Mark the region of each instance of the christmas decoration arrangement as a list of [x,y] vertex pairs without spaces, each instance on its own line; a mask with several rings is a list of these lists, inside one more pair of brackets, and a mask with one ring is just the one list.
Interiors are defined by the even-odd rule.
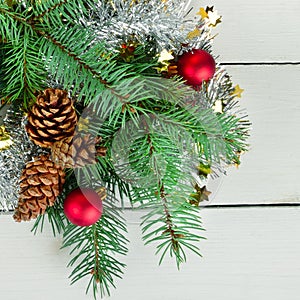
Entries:
[[250,125],[246,114],[240,110],[238,99],[243,90],[235,83],[212,51],[212,29],[223,20],[214,7],[200,8],[196,14],[191,12],[187,3],[177,0],[0,0],[0,172],[0,211],[11,211],[16,222],[33,221],[33,232],[43,231],[45,222],[49,223],[54,235],[61,234],[63,238],[62,248],[70,248],[71,284],[88,276],[87,293],[90,289],[95,297],[109,295],[116,278],[123,276],[125,265],[120,259],[127,251],[126,221],[123,216],[124,199],[128,199],[133,209],[140,209],[144,215],[141,221],[141,228],[145,244],[156,244],[160,264],[166,255],[172,256],[178,266],[185,261],[189,251],[200,256],[199,243],[203,236],[199,207],[211,194],[207,187],[208,180],[224,174],[227,166],[240,164],[240,155],[246,151]]

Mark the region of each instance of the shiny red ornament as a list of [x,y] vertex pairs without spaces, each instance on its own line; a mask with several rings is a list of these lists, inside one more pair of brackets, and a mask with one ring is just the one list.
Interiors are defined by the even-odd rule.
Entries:
[[212,78],[215,72],[216,68],[216,64],[214,59],[209,53],[204,50],[197,49],[193,49],[191,52],[187,52],[180,56],[178,60],[177,65],[178,74],[182,76],[186,81],[187,84],[196,87],[201,85],[203,81],[207,81]]
[[69,221],[75,225],[82,226],[89,226],[97,222],[100,218],[102,214],[103,210],[103,206],[102,201],[100,197],[93,189],[87,188],[77,188],[68,194],[64,202],[64,212]]

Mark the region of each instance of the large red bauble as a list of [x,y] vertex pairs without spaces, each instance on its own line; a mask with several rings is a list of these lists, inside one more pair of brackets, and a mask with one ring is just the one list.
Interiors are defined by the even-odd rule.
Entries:
[[198,49],[194,49],[190,52],[187,52],[180,56],[177,63],[177,69],[179,74],[185,79],[187,84],[195,87],[201,85],[203,81],[206,81],[212,78],[215,72],[216,68],[216,64],[214,58],[207,52],[203,50]]
[[103,208],[102,201],[100,197],[93,189],[85,188],[78,188],[69,193],[64,202],[64,212],[69,221],[75,225],[82,226],[89,226],[97,222],[100,218],[103,212]]

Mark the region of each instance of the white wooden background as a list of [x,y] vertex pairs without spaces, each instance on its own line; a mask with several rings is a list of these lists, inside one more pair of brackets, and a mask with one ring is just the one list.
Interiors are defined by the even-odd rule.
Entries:
[[[292,65],[288,63],[300,62],[300,0],[268,0],[260,1],[216,0],[209,2],[192,0],[197,10],[199,6],[214,5],[223,17],[223,23],[215,29],[219,34],[214,43],[214,52],[220,54],[220,61],[233,64],[227,67],[235,82],[245,89],[241,107],[246,108],[253,123],[250,152],[243,156],[240,170],[230,169],[227,176],[220,183],[211,185],[217,192],[209,203],[218,205],[241,204],[300,203],[300,144],[299,139],[300,121],[300,65]],[[157,266],[158,258],[153,255],[154,249],[142,245],[139,228],[139,212],[126,211],[130,241],[130,252],[125,261],[128,266],[123,280],[117,282],[118,289],[112,291],[111,300],[131,299],[160,300],[192,300],[196,299],[225,300],[270,300],[298,300],[300,292],[300,207],[246,207],[240,208],[203,208],[202,213],[207,239],[200,244],[204,258],[191,256],[179,273],[172,262],[166,261],[161,267]],[[82,300],[93,298],[84,294],[85,282],[70,287],[67,277],[70,271],[65,267],[69,258],[67,253],[59,250],[61,238],[52,238],[50,231],[35,237],[29,232],[33,223],[15,224],[9,215],[0,215],[0,299],[10,300],[23,299],[37,300],[64,299]],[[235,63],[254,63],[254,65],[233,65]]]

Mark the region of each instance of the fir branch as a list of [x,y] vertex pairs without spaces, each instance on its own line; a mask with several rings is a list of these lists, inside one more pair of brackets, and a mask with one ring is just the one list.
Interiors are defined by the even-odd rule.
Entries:
[[[128,172],[133,184],[133,204],[139,204],[140,207],[151,209],[143,218],[142,226],[143,238],[146,244],[154,242],[158,243],[156,253],[161,253],[161,257],[159,263],[161,263],[169,250],[170,256],[175,256],[177,267],[186,260],[185,248],[190,250],[199,255],[201,255],[198,248],[194,243],[198,243],[202,237],[193,231],[203,230],[198,212],[198,208],[192,207],[188,202],[189,194],[192,194],[192,188],[189,183],[191,179],[188,169],[188,164],[184,164],[184,147],[180,145],[185,136],[180,136],[180,130],[176,127],[169,127],[167,123],[161,128],[159,128],[146,120],[143,128],[147,128],[143,136],[138,138],[131,132],[131,140],[124,144],[118,141],[128,152],[132,149],[129,155],[129,166],[125,164],[121,171],[122,176],[126,176],[126,172],[129,168],[134,172]],[[126,158],[122,149],[118,149],[118,153],[122,159]],[[128,139],[128,135],[120,133],[120,137],[125,140]],[[128,150],[128,144],[131,145]],[[128,125],[124,130],[128,129]]]
[[[64,1],[60,2],[54,1],[49,1],[45,6],[46,10],[42,13],[47,19],[43,20],[37,19],[41,13],[35,16],[30,16],[28,13],[30,9],[26,8],[21,15],[15,12],[9,11],[9,8],[1,7],[0,16],[7,19],[2,31],[6,29],[7,33],[10,33],[10,30],[15,28],[12,32],[9,37],[15,32],[22,35],[19,39],[19,45],[22,38],[24,46],[28,38],[36,40],[38,35],[38,49],[35,53],[40,53],[41,48],[43,48],[44,40],[47,40],[74,61],[68,60],[66,66],[63,67],[73,66],[73,68],[77,68],[77,72],[74,72],[73,78],[69,78],[71,75],[64,74],[63,79],[66,89],[70,88],[79,73],[84,70],[84,75],[81,80],[77,80],[75,86],[78,88],[83,81],[89,77],[89,81],[85,84],[89,86],[82,90],[88,97],[93,95],[87,91],[92,90],[97,91],[101,90],[99,83],[103,85],[107,83],[95,69],[89,65],[94,64],[95,54],[91,55],[89,63],[85,62],[80,56],[91,43],[95,37],[91,32],[87,33],[83,26],[74,25],[74,11],[81,6],[81,11],[88,2],[78,3],[74,4],[73,1]],[[32,75],[30,78],[26,76],[28,68],[27,60],[24,60],[22,64],[24,77],[18,90],[17,82],[14,81],[15,85],[10,86],[4,93],[13,101],[19,97],[23,90],[28,92],[24,94],[25,107],[27,103],[26,98],[33,98],[32,90],[43,88],[43,83],[28,89],[29,83],[27,82],[36,80],[37,75]],[[70,41],[66,44],[59,41],[51,32],[61,32],[60,39],[72,37],[76,45],[72,44],[77,51],[73,51],[67,47]],[[65,9],[71,16],[68,20],[70,26],[57,22],[57,18],[60,19],[59,13],[59,9]],[[10,71],[15,70],[20,70],[21,65],[21,61],[16,61]],[[16,76],[12,76],[11,72],[6,74],[10,80],[15,80]],[[53,56],[51,57],[60,60],[62,53],[56,53],[57,57]],[[10,27],[9,20],[14,20],[16,24]],[[41,58],[39,63],[44,67],[44,62]],[[61,66],[59,69],[61,76],[63,72]],[[58,12],[52,16],[52,12],[58,10]],[[78,50],[78,42],[82,47]],[[3,34],[5,40],[8,36]],[[38,4],[33,9],[40,7]],[[15,41],[10,42],[15,46]],[[99,82],[94,82],[96,77]],[[52,69],[58,66],[52,65]],[[48,44],[44,51],[49,48]],[[102,70],[105,64],[102,63]],[[24,31],[28,32],[23,35]],[[97,85],[97,88],[92,88]],[[99,50],[99,48],[92,50]]]
[[92,287],[95,300],[96,296],[99,287],[101,295],[110,294],[110,286],[115,287],[114,282],[114,277],[121,277],[123,273],[122,269],[126,266],[111,255],[115,254],[124,255],[127,253],[126,243],[128,242],[123,233],[127,230],[120,214],[114,206],[109,201],[104,202],[105,208],[104,213],[99,221],[93,225],[86,227],[81,227],[70,224],[66,227],[64,234],[64,239],[62,248],[71,247],[71,253],[73,257],[67,266],[73,266],[73,270],[70,276],[72,284],[86,276],[91,276],[86,292]]
[[[3,72],[2,67],[3,69],[3,61],[5,53],[4,49],[3,48],[3,44],[4,43],[0,42],[0,99],[2,99],[2,91],[5,86],[5,82],[3,76]],[[1,107],[0,110],[0,112],[3,107],[0,106]]]
[[27,28],[25,26],[23,39],[17,44],[11,47],[6,54],[3,66],[4,66],[4,79],[7,83],[6,87],[3,89],[3,93],[12,101],[23,98],[24,103],[26,108],[29,101],[35,97],[35,92],[45,85],[46,78],[46,74],[43,68],[42,60],[38,53],[39,40],[34,40]]
[[153,191],[151,192],[149,188],[147,193],[143,192],[136,198],[138,199],[145,198],[144,204],[140,207],[151,209],[143,218],[142,227],[143,239],[146,245],[152,243],[156,243],[156,254],[161,254],[159,262],[160,265],[168,252],[171,257],[175,257],[177,267],[179,268],[181,263],[186,261],[186,249],[191,251],[200,256],[202,256],[197,245],[201,239],[205,239],[198,233],[203,230],[199,213],[199,208],[191,205],[187,200],[190,196],[187,196],[188,191],[187,186],[182,185],[180,190],[177,185],[176,190],[168,188],[166,192],[164,185],[161,185],[161,191],[159,195],[153,196]]

